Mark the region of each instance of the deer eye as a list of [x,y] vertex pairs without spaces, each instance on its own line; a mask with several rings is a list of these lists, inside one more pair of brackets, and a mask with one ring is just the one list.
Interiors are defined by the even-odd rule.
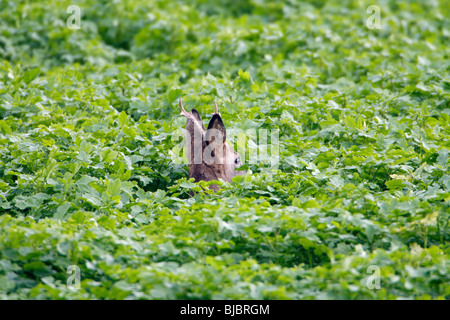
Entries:
[[239,162],[239,158],[236,158],[234,162],[235,162],[236,166]]

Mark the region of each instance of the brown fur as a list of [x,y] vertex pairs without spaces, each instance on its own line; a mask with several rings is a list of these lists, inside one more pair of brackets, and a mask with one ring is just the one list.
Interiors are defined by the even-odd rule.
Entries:
[[[199,113],[194,109],[188,113],[184,109],[180,98],[181,115],[188,117],[186,128],[186,144],[189,162],[189,178],[194,178],[196,182],[201,181],[209,181],[222,179],[225,181],[231,182],[232,177],[245,174],[245,171],[237,171],[234,169],[242,165],[240,161],[239,156],[226,142],[226,130],[221,117],[217,110],[217,105],[206,132]],[[210,188],[214,190],[218,190],[218,185],[211,185]]]

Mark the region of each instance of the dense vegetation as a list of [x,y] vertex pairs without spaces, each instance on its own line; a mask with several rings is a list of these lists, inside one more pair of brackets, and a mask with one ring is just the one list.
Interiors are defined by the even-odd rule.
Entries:
[[[0,1],[0,299],[450,299],[449,242],[450,25],[448,1],[302,1],[230,0],[160,1],[138,0],[116,1],[18,1]],[[187,121],[179,115],[177,100],[180,95],[189,111],[194,106],[207,121],[217,98],[227,128],[279,130],[279,166],[274,173],[265,162],[246,163],[249,174],[222,185],[222,191],[210,194],[188,179],[187,166],[181,159],[180,133]],[[381,8],[381,29],[368,29],[366,8],[374,3]],[[67,8],[74,4],[81,8],[81,28],[73,31],[67,27]],[[66,286],[71,264],[81,268],[81,284],[78,290]],[[262,147],[250,134],[242,143],[251,151]]]

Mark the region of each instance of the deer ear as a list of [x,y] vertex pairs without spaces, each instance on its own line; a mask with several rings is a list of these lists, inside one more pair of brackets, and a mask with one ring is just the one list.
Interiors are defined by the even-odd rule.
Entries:
[[196,109],[192,109],[191,112],[195,118],[196,120],[201,121],[201,118],[197,110]]
[[[226,130],[220,115],[215,113],[209,123],[206,133],[206,143],[209,144],[212,142],[210,137],[214,136],[214,131],[217,130],[221,133],[223,139],[223,143],[225,143],[226,139]],[[209,130],[211,129],[216,129],[214,130]]]
[[202,129],[204,129],[204,125],[203,124],[200,116],[197,110],[196,109],[192,109],[191,112],[196,121],[201,125]]

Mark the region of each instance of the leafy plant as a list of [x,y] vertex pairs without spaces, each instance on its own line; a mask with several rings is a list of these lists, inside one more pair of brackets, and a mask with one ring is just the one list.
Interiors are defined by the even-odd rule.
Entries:
[[[382,29],[368,29],[365,24],[367,3],[356,1],[190,1],[49,1],[45,2],[7,1],[0,2],[0,237],[0,299],[450,299],[449,272],[449,126],[450,120],[449,7],[445,1],[386,1],[379,4],[382,11]],[[246,133],[244,138],[230,136],[231,141],[248,152],[241,156],[249,173],[230,182],[215,181],[223,187],[217,194],[208,190],[209,183],[188,181],[188,168],[182,157],[185,120],[179,114],[177,100],[181,95],[187,108],[196,108],[202,114],[211,113],[216,99],[228,127]],[[270,172],[271,153],[252,163],[253,154],[263,154],[263,131],[278,133],[278,168]],[[68,5],[81,7],[81,29],[71,31],[66,25]],[[79,290],[68,287],[68,266],[77,266],[82,274]],[[371,270],[379,270],[379,287],[373,287]]]

